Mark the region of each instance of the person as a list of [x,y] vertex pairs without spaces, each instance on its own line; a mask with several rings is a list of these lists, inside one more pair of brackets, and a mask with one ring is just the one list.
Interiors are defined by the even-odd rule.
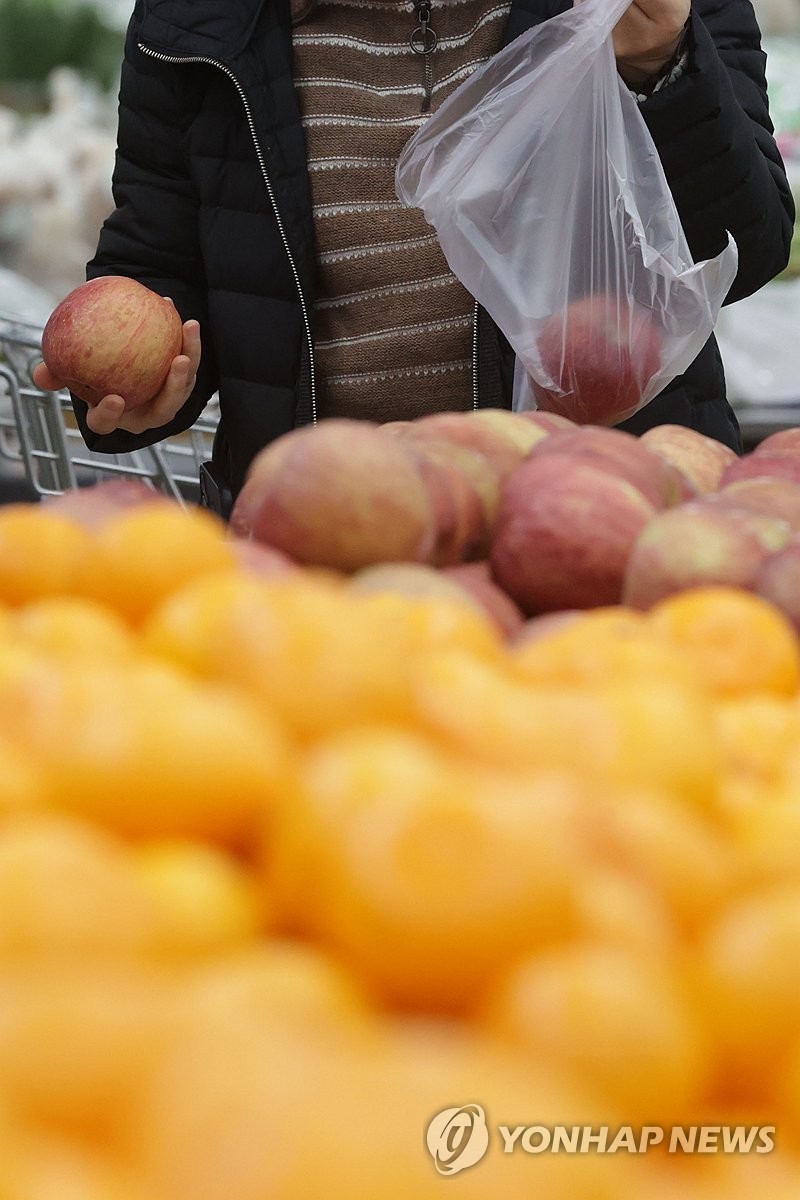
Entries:
[[[487,314],[454,278],[422,213],[401,206],[394,191],[394,164],[407,139],[469,73],[524,31],[569,7],[570,0],[236,0],[137,0],[128,29],[120,86],[118,140],[113,179],[115,209],[103,226],[87,275],[128,274],[173,301],[184,320],[184,344],[159,395],[147,406],[127,414],[120,396],[107,396],[91,410],[73,396],[78,424],[90,449],[123,454],[189,428],[217,391],[221,416],[212,452],[213,506],[229,509],[258,450],[293,427],[337,415],[382,421],[413,418],[426,412],[512,404],[513,351]],[[771,125],[759,27],[750,0],[634,0],[613,31],[618,71],[636,96],[657,149],[695,261],[718,255],[732,233],[739,251],[738,272],[726,302],[746,297],[778,274],[787,262],[794,218],[792,197]],[[741,451],[740,429],[726,398],[723,365],[713,336],[686,371],[621,427],[637,432],[666,421],[690,426]],[[45,389],[62,386],[41,363],[34,378]]]

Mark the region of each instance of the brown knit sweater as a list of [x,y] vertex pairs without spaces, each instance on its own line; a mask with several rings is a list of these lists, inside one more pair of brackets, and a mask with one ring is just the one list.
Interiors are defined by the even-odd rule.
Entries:
[[318,261],[318,287],[312,314],[320,417],[343,416],[381,421],[412,418],[432,411],[469,409],[472,405],[473,299],[451,273],[434,233],[419,210],[403,208],[395,195],[396,159],[408,139],[425,121],[426,65],[432,71],[431,112],[473,71],[499,49],[510,2],[496,0],[431,0],[430,25],[439,41],[428,59],[412,50],[409,39],[420,22],[413,0],[293,0],[295,79],[307,141]]

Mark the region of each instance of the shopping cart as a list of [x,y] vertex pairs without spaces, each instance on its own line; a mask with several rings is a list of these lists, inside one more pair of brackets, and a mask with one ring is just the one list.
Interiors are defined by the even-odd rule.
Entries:
[[38,498],[57,495],[71,488],[90,485],[110,477],[136,478],[183,503],[197,499],[199,465],[210,458],[213,438],[218,423],[218,405],[215,397],[196,424],[184,434],[170,437],[150,447],[125,454],[110,455],[93,452],[86,447],[76,423],[68,392],[44,393],[32,381],[32,369],[41,358],[41,327],[26,320],[0,312],[0,468],[18,472]]

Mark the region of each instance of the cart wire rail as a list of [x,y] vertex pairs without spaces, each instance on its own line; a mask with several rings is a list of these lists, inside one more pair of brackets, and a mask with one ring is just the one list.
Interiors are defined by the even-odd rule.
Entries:
[[76,423],[68,391],[44,392],[33,383],[32,370],[41,359],[42,327],[25,319],[0,312],[0,465],[20,471],[39,498],[53,497],[73,488],[90,485],[112,477],[137,479],[183,503],[197,496],[199,464],[209,459],[219,418],[217,397],[213,398],[195,425],[184,433],[166,438],[149,447],[122,454],[101,454],[88,449]]

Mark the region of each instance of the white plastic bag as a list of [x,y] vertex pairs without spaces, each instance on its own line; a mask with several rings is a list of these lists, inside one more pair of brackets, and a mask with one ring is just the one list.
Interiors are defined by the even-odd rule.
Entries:
[[719,257],[694,265],[658,155],[636,101],[617,73],[611,33],[630,0],[586,0],[523,34],[466,80],[408,142],[398,162],[395,185],[401,202],[421,209],[435,230],[452,271],[498,323],[518,356],[514,408],[540,407],[560,412],[580,422],[615,424],[643,406],[689,365],[710,335],[737,268],[737,249],[731,236]]

